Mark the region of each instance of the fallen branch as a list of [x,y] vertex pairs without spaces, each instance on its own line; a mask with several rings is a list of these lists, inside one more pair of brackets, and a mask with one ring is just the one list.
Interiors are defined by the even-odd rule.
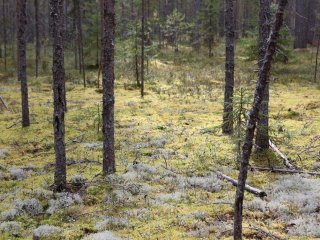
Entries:
[[320,176],[320,172],[307,171],[292,169],[294,170],[288,169],[283,169],[271,168],[267,168],[261,167],[251,166],[251,171],[255,170],[262,171],[268,171],[277,173],[281,173],[298,174],[307,174],[311,175]]
[[6,127],[6,129],[10,129],[15,126],[21,123],[23,121],[21,119],[17,121],[9,126]]
[[283,239],[271,233],[266,231],[266,230],[260,228],[254,225],[251,225],[249,228],[257,231],[266,236],[267,236],[272,239],[277,240],[283,240]]
[[[82,160],[77,161],[73,160],[68,160],[66,163],[67,167],[68,166],[79,164],[93,163],[97,164],[101,164],[101,162],[92,160],[84,159]],[[45,168],[43,169],[48,169],[54,167],[55,167],[56,164],[54,163],[49,163],[43,167]]]
[[[245,188],[245,190],[261,198],[267,196],[266,192],[256,188],[252,187],[248,185],[246,185]],[[214,170],[213,171],[218,174],[218,176],[225,179],[233,184],[233,186],[237,187],[238,185],[238,181],[218,171]]]
[[2,97],[3,96],[0,96],[0,100],[6,109],[6,111],[7,109],[10,113],[11,111],[6,103]]
[[283,159],[283,162],[286,167],[292,170],[295,170],[296,169],[290,162],[286,156],[282,153],[280,151],[271,141],[270,139],[269,141],[269,145],[274,151],[275,152]]

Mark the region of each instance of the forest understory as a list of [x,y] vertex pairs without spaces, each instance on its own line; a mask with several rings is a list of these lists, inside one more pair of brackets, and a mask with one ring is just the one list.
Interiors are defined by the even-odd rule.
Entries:
[[[128,62],[117,63],[115,87],[115,116],[117,173],[106,177],[101,176],[102,155],[101,110],[101,92],[93,83],[84,90],[78,73],[72,69],[67,69],[66,82],[68,110],[66,114],[66,144],[69,193],[54,193],[52,189],[54,173],[54,147],[52,131],[52,113],[51,76],[43,73],[37,79],[29,77],[29,94],[31,127],[21,129],[20,114],[20,87],[13,74],[0,74],[0,95],[9,109],[0,104],[0,181],[1,239],[32,239],[35,235],[42,239],[99,239],[108,235],[110,239],[232,239],[234,187],[216,174],[217,170],[237,180],[238,169],[236,149],[237,139],[221,133],[223,105],[224,67],[223,44],[216,46],[215,58],[208,58],[185,47],[175,54],[171,49],[163,49],[157,58],[149,60],[145,96],[142,100],[136,87],[132,69],[128,69]],[[320,171],[320,88],[311,79],[310,51],[296,52],[287,64],[277,63],[272,70],[270,88],[270,134],[272,142],[299,169],[306,171]],[[250,169],[247,184],[267,192],[267,197],[261,198],[246,192],[244,211],[244,239],[320,239],[320,177],[307,174],[276,173]],[[240,46],[236,55],[236,76],[235,104],[241,91],[246,101],[242,109],[247,110],[252,102],[252,94],[257,77],[256,63],[247,59]],[[285,169],[282,159],[271,150],[264,154],[252,156],[250,166]],[[97,69],[86,72],[91,83],[97,82]]]

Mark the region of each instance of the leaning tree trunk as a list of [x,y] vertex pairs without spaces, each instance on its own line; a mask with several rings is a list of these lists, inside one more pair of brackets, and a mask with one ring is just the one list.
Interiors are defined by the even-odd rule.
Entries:
[[234,7],[234,0],[225,0],[225,39],[226,49],[225,72],[225,88],[224,103],[223,126],[223,133],[229,134],[233,132],[233,104],[234,82],[234,56],[235,34],[235,30]]
[[17,25],[17,39],[18,71],[18,79],[21,83],[22,105],[22,127],[26,127],[30,125],[29,112],[28,95],[28,91],[26,71],[26,27],[27,23],[26,8],[26,0],[16,0]]
[[36,52],[35,61],[35,65],[36,70],[35,71],[36,77],[38,77],[39,71],[40,52],[40,47],[39,30],[39,7],[38,0],[34,0],[35,14],[35,27],[36,45],[36,49],[35,54]]
[[4,50],[4,69],[6,73],[7,70],[7,34],[6,17],[5,0],[3,0],[2,3],[3,22],[3,34]]
[[144,65],[145,45],[145,0],[142,0],[142,5],[141,22],[141,86],[140,84],[141,90],[141,98],[145,97],[144,96]]
[[262,66],[259,71],[259,80],[256,87],[254,96],[254,100],[253,105],[251,109],[248,113],[248,120],[246,128],[246,133],[242,150],[242,155],[241,164],[239,172],[238,182],[239,184],[237,188],[234,209],[234,239],[238,240],[242,239],[242,221],[243,203],[245,187],[247,176],[249,161],[250,156],[252,151],[254,134],[261,104],[263,97],[265,89],[268,83],[268,79],[274,54],[276,50],[276,44],[279,37],[279,32],[281,27],[283,23],[284,11],[287,4],[288,0],[279,0],[279,4],[277,12],[275,21],[273,25],[267,46],[265,55]]
[[[267,84],[264,92],[263,99],[260,110],[257,126],[256,141],[255,140],[256,147],[256,151],[259,152],[263,151],[269,148],[269,89],[269,74],[267,77]],[[258,61],[259,70],[263,66],[263,62],[266,51],[266,48],[268,43],[268,39],[270,32],[270,24],[271,0],[260,0],[259,27],[259,63]]]
[[53,120],[54,134],[54,143],[56,163],[55,173],[54,178],[55,188],[58,192],[66,189],[66,160],[65,137],[65,86],[64,53],[64,46],[63,41],[64,37],[63,30],[64,26],[63,7],[63,0],[50,0],[50,5],[51,9],[50,13],[52,25],[53,43],[53,65],[52,69],[53,75],[53,84],[54,106]]
[[114,138],[114,78],[115,80],[114,71],[115,35],[115,0],[104,0],[104,18],[103,16],[104,32],[102,45],[103,65],[102,71],[103,79],[103,134],[104,138],[103,147],[103,170],[104,174],[113,174],[116,170],[115,161]]

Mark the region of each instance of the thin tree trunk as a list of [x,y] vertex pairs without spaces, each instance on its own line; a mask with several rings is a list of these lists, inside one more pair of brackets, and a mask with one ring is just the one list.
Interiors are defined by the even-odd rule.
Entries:
[[250,156],[252,151],[254,134],[261,104],[263,97],[264,92],[268,82],[268,77],[269,75],[274,54],[276,50],[276,44],[279,37],[279,32],[281,27],[283,23],[284,11],[287,4],[288,0],[279,0],[279,4],[275,20],[269,39],[262,67],[259,71],[259,80],[256,87],[254,97],[254,102],[252,107],[248,114],[248,118],[244,143],[242,149],[242,155],[241,164],[239,172],[238,182],[239,184],[237,188],[234,209],[234,239],[238,240],[242,239],[242,221],[243,203],[245,186],[247,178],[248,168]]
[[3,0],[2,3],[3,22],[3,33],[4,49],[4,67],[6,73],[7,70],[7,34],[6,17],[5,0]]
[[115,0],[104,0],[104,33],[102,50],[103,58],[103,66],[102,70],[103,76],[103,134],[104,138],[103,149],[103,170],[104,174],[113,174],[116,170],[115,161],[114,138],[114,77],[115,79],[114,72],[115,32]]
[[[103,39],[104,29],[104,0],[99,0],[100,12],[100,38],[101,46],[100,51],[102,52]],[[100,89],[100,77],[102,69],[102,64],[103,56],[104,55],[100,54],[100,61],[99,65],[98,74],[97,84],[98,84],[97,88]]]
[[228,134],[233,133],[233,103],[234,81],[234,53],[235,37],[235,33],[234,4],[234,0],[225,0],[226,7],[225,12],[225,39],[226,49],[225,72],[225,90],[224,103],[223,126],[223,133]]
[[[263,97],[263,99],[260,110],[257,126],[256,141],[255,140],[256,148],[256,152],[260,152],[264,151],[269,148],[269,74],[267,77],[267,83]],[[262,67],[264,58],[266,51],[266,47],[268,43],[268,39],[270,32],[270,26],[271,0],[260,0],[259,26],[259,61],[258,63],[259,69]]]
[[39,71],[40,52],[40,47],[39,30],[39,9],[38,0],[34,0],[35,14],[35,20],[36,42],[36,49],[35,53],[36,53],[35,65],[36,71],[35,70],[36,77],[38,77]]
[[314,78],[314,82],[317,82],[317,78],[318,66],[319,56],[320,40],[320,30],[318,33],[318,41],[317,45],[316,60],[315,67]]
[[86,86],[85,63],[84,59],[83,42],[83,38],[82,19],[82,15],[81,11],[80,0],[74,0],[74,4],[75,10],[76,19],[78,39],[79,57],[80,67],[80,71],[82,74],[83,80],[83,84],[85,88]]
[[144,59],[145,55],[144,51],[145,45],[145,0],[142,0],[142,5],[141,22],[142,27],[141,30],[141,98],[145,97],[144,96]]
[[65,137],[65,86],[64,53],[64,46],[63,42],[64,38],[64,34],[63,0],[50,0],[50,5],[51,9],[50,14],[52,23],[53,45],[53,65],[52,69],[53,73],[53,84],[54,106],[53,120],[54,136],[54,143],[56,163],[55,174],[54,176],[55,188],[56,191],[62,191],[66,189],[66,160]]
[[26,71],[26,27],[27,23],[26,10],[26,0],[16,0],[17,23],[17,38],[18,72],[18,79],[21,84],[22,106],[22,127],[26,127],[30,125],[29,113],[28,92],[27,80]]

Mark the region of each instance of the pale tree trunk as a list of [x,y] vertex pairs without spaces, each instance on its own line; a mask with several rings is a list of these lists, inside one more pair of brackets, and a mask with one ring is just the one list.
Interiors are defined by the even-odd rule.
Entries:
[[[257,130],[255,143],[257,152],[261,152],[269,148],[269,74],[267,77],[267,83],[263,97],[263,100],[261,106],[258,120],[257,125]],[[268,39],[270,32],[270,26],[271,18],[270,20],[271,12],[271,0],[260,0],[259,27],[259,61],[258,63],[259,69],[262,67],[267,45],[268,43]]]
[[50,9],[51,7],[50,15],[52,24],[53,44],[53,63],[52,67],[53,79],[53,87],[54,109],[53,117],[54,139],[55,156],[56,162],[55,173],[54,177],[55,189],[57,191],[62,191],[66,189],[66,160],[65,137],[65,91],[65,85],[64,54],[64,46],[63,42],[64,38],[64,23],[65,23],[63,15],[63,0],[50,0]]
[[238,184],[235,201],[234,208],[234,240],[242,240],[242,221],[243,203],[245,187],[247,177],[249,161],[252,151],[254,134],[261,104],[263,99],[264,92],[268,83],[268,79],[274,54],[276,50],[276,44],[279,37],[280,29],[283,23],[284,11],[287,4],[288,0],[279,0],[279,4],[274,23],[271,32],[267,46],[265,55],[262,66],[259,71],[259,79],[255,90],[254,99],[253,105],[251,109],[248,113],[248,117],[244,142],[242,149],[241,165],[239,171]]
[[234,82],[234,56],[235,34],[235,30],[234,7],[234,0],[225,0],[225,41],[226,49],[225,72],[225,83],[224,108],[223,121],[223,125],[222,129],[224,134],[231,134],[233,131],[233,104]]
[[38,77],[39,71],[40,52],[40,47],[39,30],[39,7],[38,0],[34,0],[35,14],[35,32],[36,40],[35,63],[35,71],[36,77]]
[[26,127],[30,125],[29,113],[28,92],[27,80],[26,71],[26,27],[27,23],[26,10],[26,0],[16,0],[17,23],[17,52],[18,62],[17,60],[18,66],[18,79],[21,84],[22,106],[22,127]]
[[103,78],[103,134],[104,138],[103,143],[103,170],[104,174],[113,174],[116,170],[115,160],[114,137],[114,78],[115,80],[114,71],[114,64],[115,42],[115,0],[104,0],[104,18],[103,16],[104,31],[102,48],[103,62],[102,72]]

